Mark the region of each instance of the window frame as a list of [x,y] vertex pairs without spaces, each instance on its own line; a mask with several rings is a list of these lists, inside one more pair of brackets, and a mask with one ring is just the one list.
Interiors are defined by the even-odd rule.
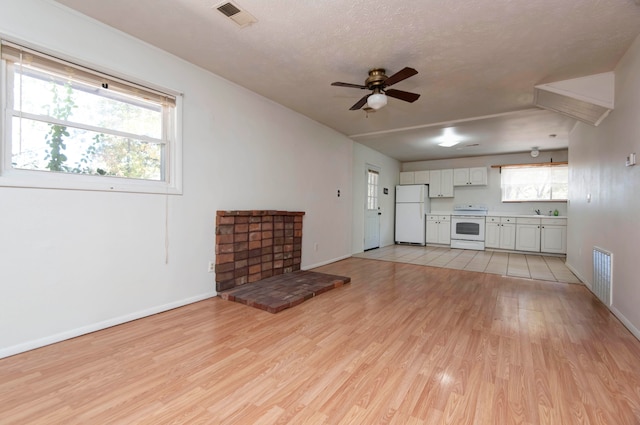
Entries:
[[[380,172],[371,168],[367,168],[367,195],[366,204],[367,210],[372,211],[380,209],[379,198],[379,184]],[[371,181],[371,175],[376,175],[374,184]],[[374,204],[374,208],[370,208],[372,200]]]
[[13,168],[11,163],[12,153],[12,143],[11,124],[7,121],[12,119],[13,115],[7,104],[8,98],[8,90],[14,90],[8,87],[8,68],[5,60],[0,60],[0,100],[1,104],[0,131],[0,187],[55,189],[162,194],[182,194],[182,116],[183,102],[182,95],[177,91],[164,88],[115,72],[102,66],[91,64],[75,58],[18,40],[0,37],[5,41],[46,56],[50,56],[54,58],[93,72],[97,75],[104,75],[125,83],[129,83],[132,87],[139,86],[161,93],[165,93],[175,98],[175,108],[163,108],[163,114],[172,113],[171,122],[162,128],[170,134],[165,145],[163,171],[165,178],[161,180],[147,180],[122,177],[56,172],[44,170],[29,170]]
[[[568,172],[568,162],[559,162],[557,163],[551,162],[549,163],[519,164],[507,165],[500,166],[501,180],[500,184],[501,194],[501,203],[542,202],[568,202],[568,195],[567,198],[556,199],[552,198],[553,194],[552,187],[550,191],[550,199],[505,199],[505,192],[504,177],[503,173],[505,169],[544,169],[548,169],[550,172],[552,168],[559,167],[567,168],[567,174]],[[568,181],[568,174],[567,179]]]

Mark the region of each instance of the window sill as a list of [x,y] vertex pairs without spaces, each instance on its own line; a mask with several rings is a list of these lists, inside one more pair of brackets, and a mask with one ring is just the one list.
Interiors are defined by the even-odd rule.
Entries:
[[53,173],[46,171],[35,171],[11,170],[3,172],[0,176],[0,187],[73,190],[90,191],[121,192],[155,194],[165,194],[182,195],[182,183],[178,181],[173,184],[157,181],[125,179],[125,178],[67,174],[61,173]]
[[500,202],[505,203],[566,203],[569,201],[565,199],[561,199],[563,200],[511,200],[507,201],[503,200]]

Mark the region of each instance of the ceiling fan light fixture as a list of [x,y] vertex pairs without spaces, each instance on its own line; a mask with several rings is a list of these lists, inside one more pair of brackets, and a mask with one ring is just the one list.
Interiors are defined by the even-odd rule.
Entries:
[[373,92],[364,96],[353,105],[349,110],[359,110],[366,105],[372,110],[378,110],[386,105],[389,97],[395,98],[406,102],[413,103],[421,96],[419,94],[393,89],[386,88],[419,73],[413,68],[406,67],[387,78],[384,68],[374,68],[369,71],[369,76],[365,81],[364,85],[358,84],[339,82],[334,82],[330,84],[334,86],[348,87],[369,90]]
[[377,110],[383,107],[387,104],[387,97],[385,94],[379,93],[374,93],[368,97],[367,102],[368,106],[373,109]]

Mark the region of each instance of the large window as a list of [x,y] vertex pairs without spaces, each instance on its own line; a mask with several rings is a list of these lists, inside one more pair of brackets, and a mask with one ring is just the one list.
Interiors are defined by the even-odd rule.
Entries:
[[568,168],[566,164],[544,164],[546,165],[516,166],[501,166],[501,178],[502,202],[550,201],[566,201],[568,198]]
[[5,185],[172,193],[179,192],[179,137],[176,108],[177,96],[118,78],[2,40],[3,87],[4,98],[2,171],[0,184]]

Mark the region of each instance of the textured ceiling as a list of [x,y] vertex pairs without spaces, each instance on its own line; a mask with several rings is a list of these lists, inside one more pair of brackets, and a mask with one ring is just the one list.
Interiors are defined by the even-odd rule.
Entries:
[[[214,8],[222,2],[205,0],[57,0],[58,2],[159,47],[324,124],[364,144],[403,161],[524,151],[536,146],[546,149],[565,147],[573,121],[546,111],[532,110],[533,85],[611,71],[640,31],[640,8],[634,0],[416,0],[373,2],[369,0],[334,0],[312,1],[288,0],[241,0],[233,2],[256,17],[258,22],[242,29]],[[347,110],[367,92],[358,89],[329,86],[335,81],[363,84],[370,68],[383,67],[389,76],[408,65],[420,73],[393,86],[398,89],[422,94],[419,100],[411,104],[394,99],[376,113]],[[455,126],[467,144],[480,143],[473,149],[441,148],[428,138],[439,135],[442,128]]]

